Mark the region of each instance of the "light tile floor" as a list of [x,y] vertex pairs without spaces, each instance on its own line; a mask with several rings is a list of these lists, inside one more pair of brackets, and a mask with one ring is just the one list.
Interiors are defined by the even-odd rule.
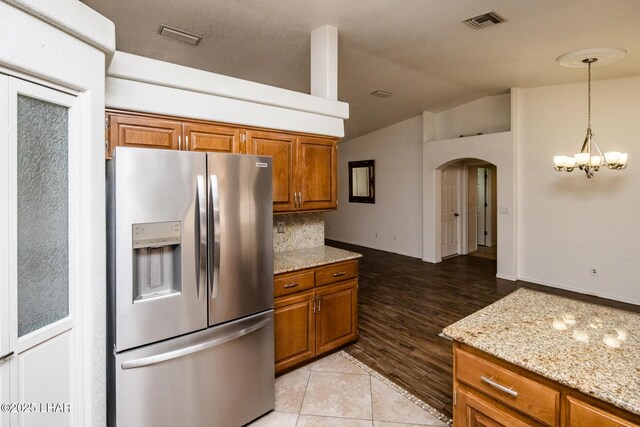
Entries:
[[313,363],[276,378],[276,389],[275,410],[252,423],[250,427],[315,427],[319,426],[340,427],[395,427],[446,426],[450,420],[446,417],[346,354],[341,352],[328,356]]

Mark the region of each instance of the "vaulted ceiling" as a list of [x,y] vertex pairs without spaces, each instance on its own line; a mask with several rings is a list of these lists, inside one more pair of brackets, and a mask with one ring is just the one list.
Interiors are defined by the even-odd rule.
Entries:
[[[528,87],[586,81],[586,71],[561,67],[554,60],[561,54],[578,49],[604,47],[620,47],[629,52],[621,62],[593,69],[593,80],[640,75],[640,1],[636,0],[472,0],[184,0],[180,1],[134,0],[83,0],[90,7],[115,22],[118,50],[301,92],[309,93],[310,32],[327,23],[339,29],[339,99],[350,104],[350,119],[345,123],[347,140],[420,114],[424,110],[438,112],[485,96],[505,93],[512,87]],[[157,31],[162,23],[204,36],[199,46],[192,46],[160,36]],[[492,10],[506,19],[504,23],[480,30],[472,29],[461,21]],[[388,98],[373,97],[370,93],[378,89],[394,93]]]

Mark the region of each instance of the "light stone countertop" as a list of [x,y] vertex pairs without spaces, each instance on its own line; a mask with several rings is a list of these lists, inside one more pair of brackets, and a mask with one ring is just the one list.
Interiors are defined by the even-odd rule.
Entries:
[[361,254],[340,249],[328,246],[317,246],[319,247],[304,248],[276,253],[274,253],[274,274],[278,274],[288,272],[305,269],[338,262],[345,261],[362,257]]
[[633,413],[640,415],[640,314],[615,309],[555,296],[522,288],[493,304],[447,327],[443,331],[447,336],[485,352]]

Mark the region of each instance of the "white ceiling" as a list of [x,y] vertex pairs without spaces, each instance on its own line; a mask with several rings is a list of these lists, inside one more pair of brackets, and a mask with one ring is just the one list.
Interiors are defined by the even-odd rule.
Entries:
[[[86,4],[115,22],[118,50],[302,92],[309,93],[310,32],[327,23],[339,29],[339,99],[350,104],[350,119],[345,123],[347,140],[417,115],[426,110],[437,112],[489,95],[505,93],[512,87],[528,87],[586,81],[586,71],[561,67],[554,61],[560,54],[579,49],[601,47],[619,47],[628,50],[627,58],[617,63],[594,69],[593,80],[640,75],[640,0],[289,0],[83,0]],[[204,36],[202,42],[196,47],[158,36],[161,23]],[[508,21],[497,26],[475,31],[460,21],[493,10]],[[393,96],[383,99],[369,94],[376,89],[392,92]]]

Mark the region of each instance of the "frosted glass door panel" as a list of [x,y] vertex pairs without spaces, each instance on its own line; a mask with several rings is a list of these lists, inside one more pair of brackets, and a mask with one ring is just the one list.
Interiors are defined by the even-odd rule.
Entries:
[[67,107],[18,94],[17,103],[17,224],[18,336],[20,337],[66,317],[69,313],[68,171],[69,111]]

